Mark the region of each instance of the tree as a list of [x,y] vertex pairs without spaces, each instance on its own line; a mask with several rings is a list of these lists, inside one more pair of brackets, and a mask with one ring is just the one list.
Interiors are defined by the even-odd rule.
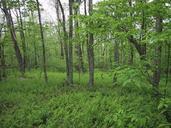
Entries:
[[18,5],[18,10],[16,10],[17,20],[19,27],[20,32],[20,36],[22,44],[23,56],[23,68],[25,69],[23,69],[25,73],[26,63],[26,45],[25,38],[24,29],[22,16],[21,7],[20,1],[19,0],[17,1]]
[[62,25],[64,36],[63,41],[64,39],[64,46],[65,56],[66,68],[66,72],[67,82],[68,84],[70,79],[69,76],[70,78],[69,73],[69,59],[68,46],[68,42],[67,44],[68,38],[68,34],[66,30],[66,20],[64,10],[60,0],[58,0],[62,15]]
[[58,31],[57,29],[58,32],[60,44],[60,51],[61,55],[60,53],[62,60],[64,57],[64,51],[63,40],[61,38],[61,34],[62,36],[61,31],[61,27],[62,23],[61,19],[60,10],[59,1],[57,0],[55,0],[55,6],[57,18],[57,24],[58,22],[57,27]]
[[[161,52],[162,48],[161,43],[160,41],[157,45],[156,47],[155,45],[155,51],[154,55],[155,54],[154,58],[154,62],[155,68],[153,76],[153,85],[156,87],[159,85],[161,72]],[[159,34],[161,33],[163,29],[163,24],[162,26],[163,20],[163,19],[160,13],[160,11],[156,17],[156,21],[155,25],[156,33]],[[160,5],[160,0],[159,3],[156,3]]]
[[[84,65],[82,52],[81,43],[83,41],[81,41],[79,33],[77,31],[79,28],[79,22],[77,17],[74,19],[75,27],[75,33],[76,47],[76,53],[78,57],[78,65],[79,73],[82,72],[83,74],[84,70]],[[80,14],[80,10],[79,7],[80,9],[80,4],[81,4],[79,0],[77,0],[75,3],[74,10],[75,16],[77,16]]]
[[5,15],[7,23],[8,29],[9,29],[13,44],[13,45],[15,52],[16,57],[19,65],[19,69],[23,77],[24,73],[24,60],[22,56],[20,48],[19,48],[17,39],[15,30],[13,20],[12,18],[10,9],[9,8],[11,7],[7,7],[7,2],[6,0],[2,0],[2,9]]
[[73,82],[73,46],[72,42],[73,36],[73,16],[72,18],[73,12],[73,6],[72,8],[73,4],[73,0],[69,0],[69,48],[68,46],[69,51],[68,54],[69,52],[68,57],[69,73],[69,82],[68,80],[69,84],[71,84],[72,86]]
[[[89,71],[89,84],[88,82],[89,87],[92,87],[94,84],[94,50],[93,46],[94,40],[93,33],[90,32],[88,35],[87,49],[88,57]],[[90,0],[89,1],[89,15],[92,15],[93,8],[93,4],[91,3],[94,1]],[[91,24],[90,22],[89,24]]]
[[2,37],[2,29],[4,29],[5,25],[4,27],[5,22],[4,24],[4,18],[3,16],[3,21],[0,25],[0,81],[6,76],[5,71],[5,57],[4,53],[5,55],[4,50],[4,43]]
[[43,57],[43,68],[44,74],[45,82],[48,82],[47,72],[46,61],[46,56],[45,43],[44,39],[43,28],[41,19],[40,6],[39,8],[40,5],[38,0],[36,0],[37,4],[38,15],[40,28],[40,32],[42,45]]

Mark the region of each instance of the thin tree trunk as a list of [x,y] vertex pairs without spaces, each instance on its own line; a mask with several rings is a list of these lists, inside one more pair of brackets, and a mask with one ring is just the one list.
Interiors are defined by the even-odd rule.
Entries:
[[57,18],[58,26],[57,25],[58,30],[57,30],[59,35],[60,47],[60,55],[63,60],[64,58],[64,49],[63,42],[60,37],[61,37],[61,33],[60,26],[62,23],[61,22],[60,11],[59,7],[60,9],[59,2],[58,0],[55,1],[55,6]]
[[119,42],[115,41],[114,46],[114,61],[116,66],[120,65],[119,64],[119,48],[118,43]]
[[3,46],[2,48],[3,42],[1,40],[2,32],[2,28],[0,28],[0,81],[2,81],[2,72],[4,71],[2,71],[4,67],[3,66],[2,62],[3,56]]
[[26,49],[25,36],[24,31],[22,18],[21,13],[20,5],[20,1],[18,0],[19,8],[18,7],[19,15],[16,9],[17,20],[19,25],[20,35],[21,40],[22,44],[23,56],[23,68],[25,69],[23,69],[25,73],[26,63]]
[[73,1],[74,0],[69,0],[69,17],[70,15],[69,20],[69,45],[68,50],[69,48],[69,55],[68,53],[69,57],[68,56],[69,60],[69,81],[68,81],[71,86],[73,83],[73,46],[72,42],[73,34],[73,17],[72,19],[73,11],[72,7]]
[[84,0],[84,13],[86,17],[87,14],[87,0]]
[[[37,52],[36,39],[35,34],[33,34],[33,39],[32,37],[33,41],[32,39],[33,43],[34,51],[34,67],[37,68],[38,66],[38,57]],[[31,19],[33,20],[29,20],[33,22],[34,25],[34,20],[33,11],[31,11]]]
[[69,62],[68,49],[68,45],[67,41],[68,39],[68,35],[66,29],[66,25],[65,16],[64,9],[63,8],[60,0],[58,0],[62,15],[62,26],[64,34],[64,49],[65,53],[66,65],[66,74],[68,84],[69,82]]
[[[132,65],[133,63],[133,56],[134,58],[133,47],[131,43],[130,45],[130,53],[128,61],[128,64]],[[127,1],[129,2],[129,5],[131,9],[132,7],[132,0]],[[130,11],[130,16],[132,21],[133,20],[132,17],[132,13]],[[132,26],[133,28],[133,25]]]
[[5,56],[5,48],[3,43],[1,46],[2,48],[2,52],[1,50],[2,54],[1,58],[2,72],[1,71],[2,74],[2,78],[6,78],[6,69]]
[[[171,45],[169,41],[166,45],[166,47],[165,51],[166,51],[165,55],[168,55],[166,56],[167,58],[166,74],[166,78],[165,85],[164,96],[167,96],[167,88],[169,77],[169,72],[171,69],[170,60],[171,50],[170,52],[170,47]],[[167,48],[167,51],[166,50]]]
[[132,45],[130,45],[130,53],[129,57],[128,64],[132,65],[133,64],[134,56],[134,50]]
[[[79,71],[80,72],[82,72],[83,74],[84,70],[84,65],[82,51],[81,44],[79,40],[78,41],[76,44],[76,46],[77,52],[76,52],[78,56],[78,62],[79,64],[78,63]],[[77,32],[78,27],[79,29],[79,24],[77,19],[75,19],[75,35],[78,40],[80,38],[78,33]],[[75,15],[77,16],[79,12],[79,8],[78,6],[75,10]],[[78,4],[80,4],[79,2]]]
[[14,50],[15,50],[15,54],[17,59],[17,61],[19,65],[19,69],[23,76],[24,74],[24,63],[21,53],[20,49],[18,45],[17,38],[16,40],[16,35],[14,25],[11,14],[10,10],[7,8],[7,5],[6,0],[2,0],[2,4],[3,8],[2,9],[5,15],[7,22],[8,29],[9,29],[13,44]]
[[41,15],[40,11],[39,2],[40,1],[36,0],[37,4],[38,15],[39,19],[40,31],[42,44],[43,56],[43,66],[44,74],[45,82],[48,82],[47,70],[46,63],[46,57],[45,44],[43,30],[41,19]]
[[[161,68],[161,50],[162,48],[160,42],[155,48],[155,50],[154,55],[155,53],[154,60],[154,65],[156,66],[155,69],[153,76],[153,85],[156,87],[160,86],[159,85],[160,80]],[[157,33],[161,33],[163,28],[162,24],[163,20],[161,16],[157,16],[159,17],[156,17],[156,31]]]
[[19,5],[19,13],[20,27],[20,31],[22,43],[23,55],[23,62],[24,66],[23,64],[24,68],[24,72],[25,71],[26,65],[26,56],[27,58],[26,51],[26,43],[24,31],[23,22],[21,14],[21,10]]
[[[38,65],[37,58],[37,49],[35,40],[33,41],[34,53],[34,66],[36,69]],[[34,38],[35,38],[35,37],[34,36]]]
[[[94,50],[93,46],[94,42],[94,38],[93,33],[89,33],[88,41],[87,48],[88,57],[89,71],[89,84],[88,82],[89,87],[93,87],[94,83]],[[89,15],[93,14],[92,13],[93,5],[93,1],[91,0],[89,0]]]
[[[82,43],[82,54],[84,57],[84,44],[87,44],[88,40],[88,34],[86,34],[86,41]],[[84,0],[84,15],[87,16],[87,0]]]
[[[133,44],[137,50],[140,56],[141,61],[142,60],[146,60],[146,43],[139,43],[138,40],[136,40],[131,34],[128,38],[129,42]],[[145,37],[144,34],[146,31],[146,23],[145,12],[143,8],[142,11],[142,16],[141,31],[141,41],[144,40]],[[130,7],[132,7],[132,0],[129,0],[128,2]],[[142,4],[143,2],[146,3],[146,1],[140,1]],[[130,17],[132,18],[132,13],[130,13]],[[132,26],[133,28],[133,25]]]

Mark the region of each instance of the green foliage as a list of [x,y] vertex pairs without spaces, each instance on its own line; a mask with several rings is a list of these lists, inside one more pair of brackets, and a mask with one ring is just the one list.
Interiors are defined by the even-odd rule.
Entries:
[[162,111],[163,112],[169,110],[171,110],[171,99],[166,98],[162,98],[160,101],[159,106],[158,104],[158,109]]
[[143,91],[152,89],[152,86],[147,79],[147,77],[143,74],[141,70],[137,68],[128,66],[123,66],[116,68],[114,71],[114,84],[116,84],[123,87],[123,88],[135,90]]
[[[147,93],[139,93],[139,88],[134,90],[135,91],[131,93],[129,89],[125,90],[122,89],[122,86],[113,86],[111,81],[112,77],[108,73],[97,71],[95,78],[96,87],[92,90],[87,89],[83,86],[65,87],[63,82],[65,77],[65,73],[57,73],[49,72],[49,82],[50,83],[46,84],[42,81],[43,77],[40,73],[36,71],[28,72],[25,78],[18,78],[11,75],[8,80],[0,83],[0,111],[0,125],[2,128],[13,127],[19,128],[24,127],[30,128],[34,127],[45,128],[54,128],[58,127],[63,128],[88,128],[92,127],[97,128],[106,128],[110,127],[125,128],[125,127],[132,128],[144,127],[145,128],[153,128],[158,126],[167,128],[167,122],[162,114],[157,110],[156,103],[151,97],[149,92]],[[81,75],[81,85],[85,85],[87,80],[87,74]],[[75,83],[79,82],[78,75],[74,73]],[[121,69],[128,72],[136,72],[132,69]]]

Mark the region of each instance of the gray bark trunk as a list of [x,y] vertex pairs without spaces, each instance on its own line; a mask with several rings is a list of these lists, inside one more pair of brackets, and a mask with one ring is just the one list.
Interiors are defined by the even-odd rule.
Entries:
[[58,0],[62,15],[62,26],[64,34],[64,49],[65,53],[66,65],[66,71],[67,83],[69,83],[69,62],[68,49],[68,45],[67,41],[68,39],[68,35],[66,30],[66,26],[65,15],[63,7],[60,0]]
[[41,20],[41,16],[39,2],[40,1],[36,0],[37,4],[38,15],[39,21],[40,33],[42,45],[43,57],[43,66],[44,76],[45,82],[48,82],[47,69],[47,68],[46,65],[47,67],[46,62],[46,57],[45,44],[43,30],[43,28]]
[[[160,81],[161,67],[161,50],[162,48],[160,42],[155,48],[155,50],[154,55],[155,53],[154,60],[154,65],[156,66],[153,74],[153,85],[156,87],[158,87]],[[163,28],[162,24],[163,20],[159,15],[157,18],[156,16],[156,31],[157,33],[161,33]]]
[[[82,72],[83,74],[84,70],[84,65],[82,52],[81,43],[79,40],[78,41],[76,44],[76,47],[77,51],[76,51],[78,58],[78,62],[79,72]],[[79,39],[79,34],[77,32],[78,27],[79,29],[79,24],[77,19],[75,19],[75,35],[77,39]],[[80,10],[79,9],[79,5],[75,10],[75,15],[78,15]],[[78,4],[80,4],[79,2]]]
[[57,18],[58,26],[57,27],[58,31],[57,29],[59,35],[60,47],[60,55],[63,60],[64,58],[64,48],[62,39],[60,38],[61,36],[61,27],[60,27],[62,24],[61,20],[60,11],[59,1],[57,0],[55,2],[55,6]]
[[72,19],[73,11],[72,7],[73,1],[74,0],[69,0],[69,17],[70,15],[69,20],[69,45],[68,50],[69,48],[69,52],[68,56],[69,54],[68,60],[69,58],[69,77],[68,81],[71,86],[73,83],[73,46],[72,42],[73,34],[73,17]]
[[17,59],[17,61],[19,65],[19,69],[23,76],[24,74],[24,63],[22,55],[19,47],[18,44],[16,37],[15,29],[14,26],[12,18],[10,11],[7,7],[7,5],[6,0],[2,0],[2,4],[3,8],[2,9],[5,15],[7,23],[8,29],[9,29],[13,44],[14,50],[15,50],[15,54]]
[[[94,50],[93,46],[94,42],[94,37],[92,33],[89,33],[88,38],[87,50],[88,56],[89,71],[89,84],[88,82],[89,87],[93,87],[94,83]],[[93,14],[92,13],[93,5],[93,1],[91,0],[89,0],[89,15]]]
[[19,15],[17,11],[16,10],[18,25],[19,23],[19,28],[20,36],[22,44],[23,58],[23,69],[25,73],[26,63],[26,49],[25,36],[24,31],[23,22],[21,14],[20,3],[20,1],[18,0],[19,8],[18,7]]

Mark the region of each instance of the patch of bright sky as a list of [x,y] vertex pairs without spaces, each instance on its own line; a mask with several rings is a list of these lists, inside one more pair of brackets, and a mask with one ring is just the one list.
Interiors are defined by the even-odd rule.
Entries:
[[[55,22],[56,20],[56,13],[54,5],[54,1],[56,0],[39,0],[40,4],[41,3],[44,10],[45,11],[40,12],[42,13],[42,18],[44,21]],[[70,0],[61,0],[62,3],[65,11],[66,15],[68,15],[68,1]],[[93,0],[93,3],[97,3],[98,2],[103,0]],[[82,4],[81,9],[83,9],[83,5]]]

